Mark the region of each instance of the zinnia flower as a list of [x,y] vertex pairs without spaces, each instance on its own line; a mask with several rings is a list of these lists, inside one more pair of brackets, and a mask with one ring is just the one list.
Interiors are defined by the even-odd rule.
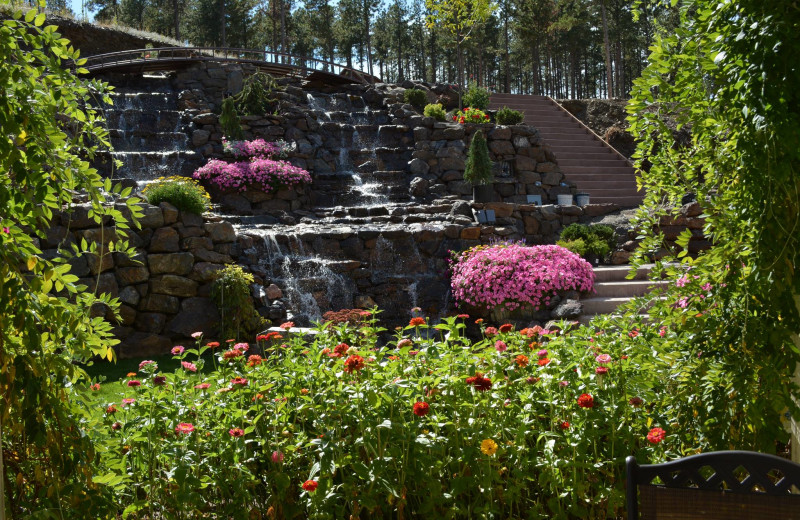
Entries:
[[279,326],[281,329],[288,330],[294,327],[295,326],[294,322],[290,321],[284,323]]
[[344,365],[344,372],[351,373],[363,369],[364,365],[364,360],[361,356],[357,355],[351,355],[345,360]]
[[412,340],[408,338],[404,338],[404,339],[399,340],[397,344],[397,348],[400,348],[409,347],[413,345],[413,341]]
[[522,368],[526,367],[529,363],[529,359],[527,356],[520,354],[515,357],[515,361],[517,365],[521,368]]
[[235,358],[243,356],[244,353],[242,351],[234,349],[235,350],[229,350],[223,353],[223,359],[228,360],[235,359]]
[[548,365],[551,361],[550,359],[545,357],[546,358],[539,358],[537,362],[538,366],[544,366]]
[[237,350],[242,352],[243,353],[247,352],[249,349],[249,344],[247,343],[238,343],[233,346],[233,350]]
[[116,422],[111,425],[111,429],[116,431],[117,430],[121,429],[121,423],[117,422]]
[[577,400],[578,405],[583,408],[593,408],[594,404],[594,398],[589,394],[584,393],[579,396]]
[[138,380],[130,380],[127,382],[127,386],[132,387],[137,387],[141,385],[141,382]]
[[183,360],[181,364],[184,369],[185,370],[189,372],[196,372],[197,368],[195,364],[190,362],[184,361]]
[[302,484],[302,488],[306,491],[309,492],[313,492],[317,489],[318,485],[318,482],[313,480],[307,480]]
[[481,452],[486,455],[490,456],[494,455],[497,451],[498,447],[497,443],[491,439],[486,439],[481,442]]
[[181,434],[188,434],[194,431],[194,427],[193,424],[189,423],[179,423],[176,427],[175,429],[176,433]]
[[467,314],[460,314],[456,316],[458,317],[456,318],[463,319],[469,319],[469,315]]
[[513,325],[508,323],[507,323],[500,326],[499,331],[502,333],[507,333],[513,330]]
[[211,349],[216,348],[220,346],[220,343],[218,342],[210,342],[206,344],[206,347],[211,348]]
[[155,376],[153,379],[153,384],[157,386],[161,386],[165,384],[166,384],[166,377],[164,376]]
[[611,356],[608,354],[601,354],[595,357],[596,362],[600,364],[601,365],[605,365],[611,362],[612,360]]
[[650,430],[646,437],[648,441],[652,444],[657,444],[664,440],[666,433],[662,428],[655,427]]
[[238,438],[238,437],[242,437],[245,433],[243,429],[239,428],[234,428],[229,430],[229,434],[233,437]]
[[486,391],[492,389],[492,383],[490,379],[483,376],[482,372],[476,372],[474,376],[466,378],[466,383],[473,386],[476,390],[481,391]]
[[260,355],[255,354],[248,357],[248,366],[252,367],[260,365],[262,363],[262,359]]
[[240,377],[235,377],[237,378],[234,378],[230,381],[232,385],[236,385],[241,386],[243,387],[248,385],[248,379]]
[[284,454],[281,452],[276,450],[272,452],[272,461],[275,463],[281,463],[284,459]]
[[505,352],[507,349],[507,344],[501,340],[497,340],[494,346],[497,352]]
[[426,323],[425,319],[421,317],[415,317],[410,320],[409,325],[411,327],[416,327],[421,325],[425,325]]
[[155,364],[155,362],[151,360],[145,360],[141,362],[140,361],[139,368],[140,372],[142,370],[147,366],[153,364]]
[[122,405],[125,406],[131,404],[133,404],[136,400],[133,398],[126,398],[122,399]]
[[491,337],[497,334],[498,333],[498,329],[494,327],[487,327],[485,330],[485,334],[487,337]]
[[560,424],[561,429],[564,430],[568,429],[570,427],[570,423],[566,421],[562,421]]
[[185,350],[183,346],[174,346],[171,351],[172,355],[177,356],[183,354]]
[[426,402],[416,402],[413,406],[413,413],[419,417],[423,417],[429,413],[429,404]]
[[596,367],[595,371],[597,375],[604,375],[608,373],[608,368],[603,366],[598,366],[600,367]]
[[191,336],[192,338],[196,339],[200,338],[203,334],[203,332],[199,331],[192,333]]
[[537,357],[542,358],[546,358],[548,354],[548,352],[546,349],[542,349],[537,352]]
[[630,398],[629,403],[631,406],[636,407],[640,407],[643,403],[643,399],[637,396]]
[[204,390],[209,388],[211,384],[207,383],[201,383],[199,384],[194,386],[195,389]]
[[96,383],[92,385],[91,384],[90,389],[93,391],[99,391],[101,387],[100,383]]
[[343,357],[347,352],[350,348],[348,344],[344,343],[340,343],[334,347],[333,353],[329,357]]
[[115,405],[111,405],[106,408],[106,414],[113,414],[117,412],[118,410]]

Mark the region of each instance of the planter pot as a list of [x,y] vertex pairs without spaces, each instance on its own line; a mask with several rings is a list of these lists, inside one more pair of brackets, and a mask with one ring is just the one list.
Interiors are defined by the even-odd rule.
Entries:
[[569,206],[573,205],[573,196],[570,194],[558,194],[557,197],[557,204],[561,206]]
[[482,184],[473,186],[473,202],[485,203],[489,202],[493,202],[494,196],[494,188],[493,184]]
[[582,207],[588,205],[590,200],[590,195],[587,193],[577,193],[575,196],[576,202],[578,206]]

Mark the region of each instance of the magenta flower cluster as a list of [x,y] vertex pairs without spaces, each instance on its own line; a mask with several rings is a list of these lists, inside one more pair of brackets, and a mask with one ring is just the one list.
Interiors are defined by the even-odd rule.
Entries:
[[526,246],[519,244],[500,244],[492,246],[477,246],[461,253],[453,264],[451,284],[453,295],[457,302],[490,309],[501,305],[510,310],[528,306],[538,309],[549,304],[552,297],[563,290],[592,291],[594,282],[594,273],[590,264],[577,255],[562,247],[554,245]]
[[263,138],[249,141],[231,141],[223,140],[223,147],[225,152],[233,155],[236,159],[249,158],[270,158],[279,156],[283,151],[283,147],[279,144],[265,141]]
[[311,183],[312,179],[308,172],[287,162],[265,158],[256,158],[251,161],[242,161],[230,163],[221,160],[213,159],[193,173],[193,178],[200,180],[207,180],[221,189],[226,190],[245,191],[251,186],[267,192],[283,188],[290,188],[302,183]]

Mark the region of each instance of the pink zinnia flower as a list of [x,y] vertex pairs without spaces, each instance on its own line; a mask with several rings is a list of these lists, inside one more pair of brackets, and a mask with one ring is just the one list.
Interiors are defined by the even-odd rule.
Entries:
[[183,354],[185,350],[183,346],[174,346],[171,351],[172,355],[177,356]]
[[176,427],[175,429],[176,433],[181,434],[188,434],[194,431],[194,427],[193,424],[189,423],[179,423]]
[[155,362],[151,360],[145,360],[141,362],[140,361],[139,368],[140,372],[143,369],[147,366],[153,364],[155,364]]
[[229,430],[229,434],[233,437],[238,438],[238,437],[242,437],[245,433],[243,429],[239,428],[234,428]]
[[279,327],[284,330],[288,330],[294,327],[295,325],[295,323],[291,321],[289,321],[280,325]]
[[196,372],[197,368],[195,364],[190,362],[184,361],[181,364],[184,369],[189,372]]
[[602,365],[604,365],[609,363],[613,360],[609,354],[600,354],[595,358],[596,362]]
[[192,338],[197,339],[199,338],[204,334],[200,331],[198,331],[191,334],[191,336]]
[[494,346],[497,352],[505,352],[508,348],[505,342],[504,342],[500,340],[497,340]]
[[209,388],[211,384],[207,383],[200,383],[202,384],[195,385],[194,388],[197,389],[204,390]]
[[135,400],[134,398],[125,398],[123,399],[122,400],[122,405],[125,406],[131,404],[132,404],[136,401]]
[[272,452],[272,461],[275,463],[279,463],[283,462],[284,458],[284,454],[277,450]]
[[548,352],[546,349],[542,349],[537,352],[537,356],[540,358],[546,358],[548,354]]
[[247,343],[238,343],[233,346],[233,350],[235,350],[239,351],[243,353],[248,351],[249,349],[249,344]]

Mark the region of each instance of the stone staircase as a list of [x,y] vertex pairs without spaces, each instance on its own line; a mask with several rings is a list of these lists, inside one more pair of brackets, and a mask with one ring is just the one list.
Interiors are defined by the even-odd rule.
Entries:
[[590,193],[591,203],[615,203],[622,207],[634,207],[640,205],[644,194],[637,192],[635,172],[629,161],[596,135],[566,110],[549,97],[545,96],[502,94],[493,94],[490,101],[489,110],[497,110],[505,106],[522,112],[525,116],[524,122],[538,128],[542,137],[555,153],[560,168],[568,181],[575,183],[579,192]]
[[658,286],[662,286],[669,282],[663,281],[653,281],[648,279],[652,265],[646,264],[638,269],[633,279],[626,279],[631,267],[627,265],[594,267],[595,279],[595,293],[592,297],[580,300],[583,305],[583,312],[580,321],[587,324],[595,315],[613,314],[619,306],[638,296],[642,296]]

